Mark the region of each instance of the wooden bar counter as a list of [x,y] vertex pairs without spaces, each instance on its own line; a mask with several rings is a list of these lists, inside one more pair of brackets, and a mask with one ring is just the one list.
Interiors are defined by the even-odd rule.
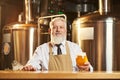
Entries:
[[98,79],[96,80],[101,79],[113,79],[111,80],[116,79],[120,79],[120,72],[62,72],[64,71],[60,72],[52,72],[38,71],[0,71],[0,79],[91,79],[89,80],[94,79]]

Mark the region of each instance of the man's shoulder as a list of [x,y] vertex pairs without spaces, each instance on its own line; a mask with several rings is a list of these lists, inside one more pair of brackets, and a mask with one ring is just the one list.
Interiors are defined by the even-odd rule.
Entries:
[[42,44],[41,44],[37,47],[40,48],[46,48],[47,47],[49,43],[47,42]]
[[69,45],[78,46],[79,46],[77,43],[67,40],[67,42]]
[[81,46],[76,43],[71,41],[67,41],[70,49],[73,51],[75,51],[76,54],[81,52],[82,51],[80,47]]

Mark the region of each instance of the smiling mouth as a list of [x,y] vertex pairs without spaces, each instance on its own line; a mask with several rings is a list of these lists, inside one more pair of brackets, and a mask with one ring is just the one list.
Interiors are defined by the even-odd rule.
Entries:
[[54,33],[57,35],[61,35],[61,33]]

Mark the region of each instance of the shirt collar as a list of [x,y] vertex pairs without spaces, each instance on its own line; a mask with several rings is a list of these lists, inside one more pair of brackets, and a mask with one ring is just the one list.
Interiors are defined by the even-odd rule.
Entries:
[[[61,41],[63,47],[64,45],[65,47],[66,40],[65,39],[62,43]],[[50,43],[50,44],[53,48],[55,45],[54,43]]]

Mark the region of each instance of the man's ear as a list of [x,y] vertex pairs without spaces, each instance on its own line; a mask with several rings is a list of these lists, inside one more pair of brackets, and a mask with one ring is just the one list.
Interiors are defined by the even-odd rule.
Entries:
[[51,33],[51,29],[49,28],[48,30],[48,34],[50,34]]

